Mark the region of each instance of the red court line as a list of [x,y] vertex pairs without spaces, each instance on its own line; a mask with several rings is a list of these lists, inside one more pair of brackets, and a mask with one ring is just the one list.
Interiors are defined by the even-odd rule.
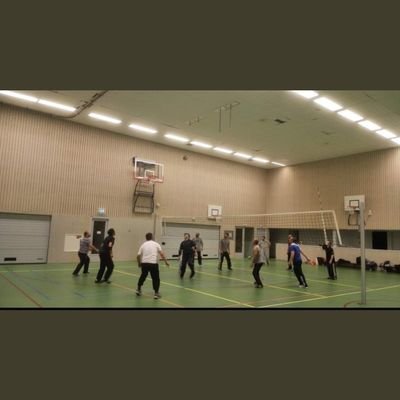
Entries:
[[42,308],[42,306],[28,294],[23,290],[12,282],[12,281],[7,278],[1,273],[0,272],[0,276],[7,281],[19,291],[26,297],[36,305],[40,308]]

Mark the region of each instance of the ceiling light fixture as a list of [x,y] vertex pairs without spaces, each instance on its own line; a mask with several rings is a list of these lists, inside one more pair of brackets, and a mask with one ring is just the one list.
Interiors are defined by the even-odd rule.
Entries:
[[123,121],[117,119],[100,114],[94,113],[88,113],[89,117],[107,122],[114,124],[119,124]]
[[368,120],[365,120],[357,123],[362,126],[371,131],[375,131],[380,129],[382,128],[378,125]]
[[39,101],[38,100],[36,97],[30,96],[15,92],[12,91],[2,90],[1,89],[0,94],[5,95],[11,97],[17,98],[18,99],[27,101],[35,103]]
[[271,163],[278,166],[282,166],[283,167],[287,165],[281,163],[275,162],[272,161]]
[[42,99],[41,98],[38,102],[39,104],[47,106],[53,108],[60,109],[64,111],[73,112],[77,109],[71,106],[68,106],[58,103]]
[[391,139],[392,141],[399,145],[400,145],[400,137],[396,137],[398,138]]
[[176,141],[183,143],[185,143],[189,142],[189,139],[170,133],[168,133],[163,136],[166,137],[168,139]]
[[308,99],[314,98],[320,95],[316,92],[311,90],[293,90],[292,92],[297,94]]
[[251,159],[252,156],[244,153],[236,152],[235,151],[234,156],[235,156],[246,159]]
[[217,147],[213,147],[215,148],[213,150],[223,153],[228,154],[232,154],[233,152],[234,151],[226,148]]
[[257,162],[264,163],[269,163],[269,160],[257,157],[252,157],[252,160]]
[[385,129],[384,129],[374,132],[377,134],[387,139],[391,139],[396,137],[397,135],[392,132]]
[[129,127],[135,130],[147,133],[154,134],[158,132],[157,130],[140,125],[136,124],[130,124]]
[[325,97],[322,97],[315,99],[314,102],[331,111],[337,111],[343,108],[342,106]]
[[339,110],[338,114],[347,119],[353,122],[357,122],[363,120],[364,118],[364,117],[347,109],[346,110],[340,111]]
[[201,142],[197,141],[191,141],[190,144],[198,147],[206,148],[209,149],[207,148],[212,148],[212,146],[206,143]]

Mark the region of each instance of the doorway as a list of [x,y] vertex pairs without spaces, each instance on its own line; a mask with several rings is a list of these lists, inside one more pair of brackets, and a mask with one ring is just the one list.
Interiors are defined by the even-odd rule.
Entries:
[[[93,226],[92,233],[93,231],[92,238],[92,245],[99,250],[105,238],[108,221],[107,219],[93,219],[92,222]],[[92,250],[92,254],[96,254],[97,252]]]
[[239,257],[244,257],[244,258],[248,257],[252,255],[252,245],[254,238],[254,228],[242,227],[235,227],[235,255]]

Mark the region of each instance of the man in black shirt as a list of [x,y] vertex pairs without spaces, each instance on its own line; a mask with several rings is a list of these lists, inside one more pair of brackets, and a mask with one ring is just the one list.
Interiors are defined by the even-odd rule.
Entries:
[[[104,282],[111,283],[110,278],[114,268],[114,264],[112,259],[113,257],[113,248],[115,240],[115,230],[112,228],[108,230],[108,236],[104,240],[99,251],[100,262],[100,266],[95,283],[100,283]],[[103,273],[105,278],[103,279]],[[105,274],[104,274],[105,269],[106,270]]]
[[196,245],[194,241],[190,239],[190,234],[186,233],[184,235],[184,241],[181,242],[179,250],[179,256],[183,255],[182,256],[181,264],[180,269],[180,277],[183,278],[186,270],[186,265],[188,264],[191,270],[190,279],[195,275],[194,264],[194,256],[196,248]]
[[321,247],[325,250],[326,256],[326,264],[328,271],[329,276],[328,279],[337,280],[334,252],[330,241],[328,241]]

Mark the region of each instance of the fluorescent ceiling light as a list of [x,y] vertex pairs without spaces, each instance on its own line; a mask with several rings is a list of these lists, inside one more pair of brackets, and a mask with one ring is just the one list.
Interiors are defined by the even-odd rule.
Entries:
[[346,110],[340,111],[339,110],[338,114],[351,121],[356,122],[360,121],[364,119],[365,118],[359,115],[347,109]]
[[164,135],[166,138],[177,141],[184,143],[190,142],[189,141],[189,139],[174,134],[168,133]]
[[283,167],[287,165],[281,163],[275,162],[270,162],[273,164],[278,166],[282,166]]
[[397,135],[392,132],[385,129],[384,129],[374,132],[381,136],[385,138],[390,139],[395,138]]
[[320,95],[316,92],[311,90],[306,90],[294,91],[296,90],[292,91],[292,92],[302,96],[308,99],[314,98],[318,96]]
[[264,163],[268,163],[269,161],[269,160],[257,157],[252,157],[252,161],[253,160],[257,162]]
[[399,145],[400,145],[400,137],[396,137],[398,138],[391,139],[392,141]]
[[325,97],[322,97],[315,99],[314,102],[318,103],[318,104],[331,111],[335,111],[339,110],[343,108],[342,106],[332,101]]
[[121,122],[121,120],[115,119],[101,114],[93,113],[88,113],[89,117],[100,120],[108,122],[115,124],[120,124]]
[[37,98],[12,91],[2,90],[0,93],[1,94],[12,97],[27,101],[35,103],[39,100]]
[[201,142],[197,141],[191,141],[190,144],[196,146],[204,148],[211,148],[212,146],[206,143]]
[[234,151],[226,148],[216,147],[215,146],[214,150],[222,153],[228,154],[232,154],[233,152]]
[[252,156],[250,155],[238,152],[237,152],[233,154],[235,155],[233,156],[235,156],[246,159],[250,159]]
[[129,127],[135,130],[144,132],[153,134],[157,133],[157,130],[140,125],[136,124],[130,124]]
[[363,121],[357,123],[369,130],[374,131],[375,131],[382,128],[381,127],[374,123],[368,120]]
[[39,102],[39,104],[54,108],[63,110],[71,112],[76,111],[76,108],[69,106],[64,105],[59,103],[57,103],[50,101],[42,99],[40,99]]

